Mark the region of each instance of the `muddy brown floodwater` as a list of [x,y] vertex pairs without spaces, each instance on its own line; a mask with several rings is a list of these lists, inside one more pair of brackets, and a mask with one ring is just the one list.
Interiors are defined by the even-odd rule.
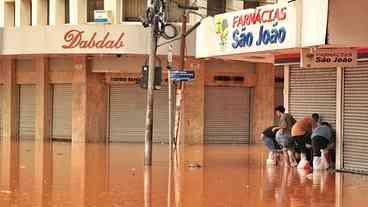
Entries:
[[58,206],[135,207],[242,207],[305,206],[318,207],[368,206],[368,176],[327,172],[319,173],[307,178],[309,172],[286,168],[280,166],[271,168],[265,166],[266,154],[263,146],[257,145],[252,146],[242,145],[219,145],[196,147],[187,147],[178,159],[183,162],[175,162],[169,168],[168,145],[154,145],[153,166],[144,168],[143,163],[143,145],[127,144],[91,144],[65,143],[55,142],[50,144],[37,142],[6,143],[2,142],[0,150],[0,207],[17,206],[35,206],[54,207]]

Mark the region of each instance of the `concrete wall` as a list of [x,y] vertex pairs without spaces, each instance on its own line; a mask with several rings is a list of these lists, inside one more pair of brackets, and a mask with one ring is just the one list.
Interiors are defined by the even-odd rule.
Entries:
[[270,64],[256,64],[256,84],[254,92],[254,99],[253,122],[253,132],[252,143],[256,143],[260,142],[260,135],[263,129],[272,125],[274,121],[275,89],[275,68]]

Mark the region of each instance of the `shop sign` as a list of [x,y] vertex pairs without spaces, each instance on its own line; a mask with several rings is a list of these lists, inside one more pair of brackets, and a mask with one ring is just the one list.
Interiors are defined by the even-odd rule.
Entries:
[[280,4],[269,5],[256,8],[233,12],[215,16],[213,20],[209,19],[205,21],[198,32],[197,51],[197,56],[199,57],[234,54],[238,53],[266,51],[270,50],[279,49],[292,48],[297,46],[297,29],[296,6],[294,3],[278,3]]
[[301,67],[308,68],[320,68],[343,67],[353,67],[357,65],[357,50],[354,48],[305,48],[307,49],[302,49],[301,54],[302,52],[301,59]]
[[76,48],[85,49],[119,49],[124,47],[124,43],[123,39],[125,35],[123,31],[117,36],[113,37],[113,36],[110,32],[106,32],[103,34],[98,34],[98,32],[95,32],[90,35],[88,35],[85,31],[76,29],[74,29],[67,31],[64,35],[64,43],[62,46],[63,49],[72,49]]
[[137,84],[140,80],[141,78],[139,73],[121,73],[117,74],[106,74],[106,83],[111,84]]

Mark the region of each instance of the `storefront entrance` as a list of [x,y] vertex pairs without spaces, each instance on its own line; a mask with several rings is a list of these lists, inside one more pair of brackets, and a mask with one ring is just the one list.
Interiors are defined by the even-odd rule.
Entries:
[[250,108],[251,104],[250,102],[251,92],[250,88],[240,87],[223,87],[207,86],[205,90],[205,143],[210,144],[242,144],[249,143],[250,131]]
[[[111,85],[110,89],[109,120],[109,142],[116,142],[139,143],[144,143],[145,116],[146,112],[146,90],[141,89],[138,85],[121,85]],[[160,89],[154,92],[154,120],[153,141],[156,143],[168,143],[168,127],[169,123],[168,112],[168,90],[166,85]]]

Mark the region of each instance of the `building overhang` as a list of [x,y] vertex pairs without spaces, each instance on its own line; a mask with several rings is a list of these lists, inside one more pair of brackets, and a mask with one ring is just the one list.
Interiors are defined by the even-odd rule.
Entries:
[[[144,28],[141,23],[135,22],[134,23],[112,24],[96,24],[74,25],[46,26],[36,26],[10,27],[0,28],[0,55],[22,55],[45,54],[51,55],[56,54],[124,54],[141,55],[148,54],[149,50],[149,33],[148,29]],[[195,38],[196,34],[193,33],[187,37],[186,56],[195,56]],[[173,55],[180,55],[180,39],[171,43],[173,47]],[[157,48],[158,55],[167,55],[169,44]],[[159,44],[166,42],[167,40],[160,38]],[[175,25],[180,33],[180,25]]]
[[364,0],[359,0],[356,2],[347,4],[346,1],[340,0],[329,1],[327,0],[297,0],[259,7],[255,9],[250,9],[218,15],[214,17],[209,17],[204,21],[197,32],[196,58],[214,58],[240,60],[254,62],[258,62],[275,63],[279,57],[300,55],[301,48],[320,47],[330,47],[334,48],[347,47],[368,48],[368,28],[363,20],[368,18],[368,2]]

